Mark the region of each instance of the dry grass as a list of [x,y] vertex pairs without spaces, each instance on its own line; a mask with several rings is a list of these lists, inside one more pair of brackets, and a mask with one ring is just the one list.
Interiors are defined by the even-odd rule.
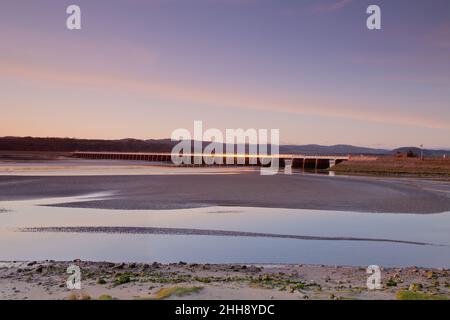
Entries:
[[347,161],[339,164],[333,167],[332,170],[337,173],[356,174],[390,175],[402,175],[425,176],[439,176],[450,177],[450,159],[436,158],[427,158],[423,160],[416,158],[401,158],[383,157],[373,161]]
[[448,297],[441,295],[433,295],[425,293],[409,291],[405,290],[399,290],[396,294],[396,299],[399,300],[448,300]]
[[78,294],[74,292],[72,292],[67,296],[66,300],[91,300],[91,298],[88,294],[81,292],[83,293]]
[[174,295],[178,297],[180,297],[200,292],[203,288],[204,287],[195,286],[191,287],[168,287],[162,288],[155,294],[154,298],[160,300],[160,299],[164,299]]

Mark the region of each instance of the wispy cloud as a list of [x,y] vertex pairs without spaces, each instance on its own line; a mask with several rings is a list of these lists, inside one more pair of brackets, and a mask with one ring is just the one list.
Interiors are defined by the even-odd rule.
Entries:
[[345,8],[353,2],[353,0],[335,0],[329,1],[327,0],[326,2],[317,4],[312,7],[314,8],[312,8],[314,12],[331,12],[338,11]]
[[311,101],[292,97],[282,98],[272,95],[268,96],[252,93],[242,94],[236,91],[232,92],[215,88],[190,87],[174,83],[164,83],[157,80],[141,80],[115,75],[81,73],[71,70],[65,70],[11,63],[0,63],[0,68],[5,76],[9,78],[16,78],[50,85],[53,91],[55,85],[68,85],[76,88],[81,87],[87,87],[93,89],[106,90],[110,93],[117,92],[142,95],[150,98],[165,99],[185,103],[190,103],[207,106],[211,108],[240,108],[283,113],[300,114],[331,118],[349,119],[377,123],[404,125],[427,128],[450,130],[449,122],[445,117],[401,112],[392,110],[388,118],[384,112],[375,108],[345,105],[337,103],[330,104],[325,101]]
[[424,36],[423,39],[429,44],[436,47],[443,49],[450,49],[450,21],[447,21],[440,24],[429,33]]

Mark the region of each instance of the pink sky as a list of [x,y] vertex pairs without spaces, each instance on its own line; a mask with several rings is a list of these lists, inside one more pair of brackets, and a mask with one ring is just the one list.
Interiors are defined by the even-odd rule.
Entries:
[[336,0],[304,1],[216,1],[208,0],[176,1],[119,1],[106,7],[104,2],[79,1],[83,14],[83,29],[79,32],[65,30],[65,2],[44,0],[37,4],[6,1],[0,5],[0,79],[2,124],[0,136],[64,136],[86,138],[167,138],[177,128],[192,129],[194,120],[203,120],[206,127],[227,128],[279,128],[282,143],[303,144],[307,143],[330,144],[344,143],[380,147],[423,144],[430,147],[450,147],[450,14],[442,9],[450,7],[449,2],[437,1],[432,8],[424,1],[417,1],[417,9],[404,13],[401,6],[405,1],[392,2],[378,1],[383,11],[383,29],[374,33],[365,28],[365,1]]

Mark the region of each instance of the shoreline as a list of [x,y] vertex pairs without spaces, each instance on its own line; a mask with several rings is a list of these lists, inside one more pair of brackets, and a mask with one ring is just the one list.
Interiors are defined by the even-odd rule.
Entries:
[[332,172],[335,176],[348,177],[374,178],[393,179],[407,179],[429,181],[441,182],[450,183],[450,175],[432,174],[424,174],[398,173],[391,173],[381,172],[374,171],[376,172],[366,171],[343,171],[337,170],[335,171],[331,168],[327,170],[328,174]]
[[403,177],[436,179],[440,178],[444,181],[450,181],[450,160],[446,158],[424,158],[423,160],[419,158],[406,158],[384,157],[379,157],[378,159],[369,161],[370,160],[351,160],[340,163],[329,169],[337,174],[354,175],[364,175],[386,177]]
[[[0,299],[24,299],[85,300],[138,299],[150,300],[173,299],[231,299],[235,300],[248,299],[283,299],[306,300],[312,299],[351,300],[380,299],[384,300],[399,299],[450,299],[450,269],[438,269],[413,267],[381,268],[382,286],[380,290],[369,290],[366,285],[367,279],[366,267],[287,264],[201,264],[184,262],[165,264],[157,263],[126,263],[90,262],[75,260],[66,262],[46,261],[0,262]],[[68,267],[74,264],[81,268],[82,285],[81,290],[68,290],[65,283],[69,276],[66,272]]]

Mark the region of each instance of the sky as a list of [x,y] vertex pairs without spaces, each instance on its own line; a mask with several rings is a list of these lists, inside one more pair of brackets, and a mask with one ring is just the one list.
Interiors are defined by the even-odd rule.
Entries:
[[[39,136],[112,139],[129,138],[169,138],[176,128],[193,129],[193,120],[202,120],[204,128],[279,129],[281,144],[347,144],[384,148],[403,146],[417,146],[450,148],[450,1],[446,0],[94,0],[1,0],[0,5],[0,136]],[[82,30],[66,29],[66,7],[72,4],[80,5]],[[373,3],[381,7],[381,30],[367,30],[367,7]]]

